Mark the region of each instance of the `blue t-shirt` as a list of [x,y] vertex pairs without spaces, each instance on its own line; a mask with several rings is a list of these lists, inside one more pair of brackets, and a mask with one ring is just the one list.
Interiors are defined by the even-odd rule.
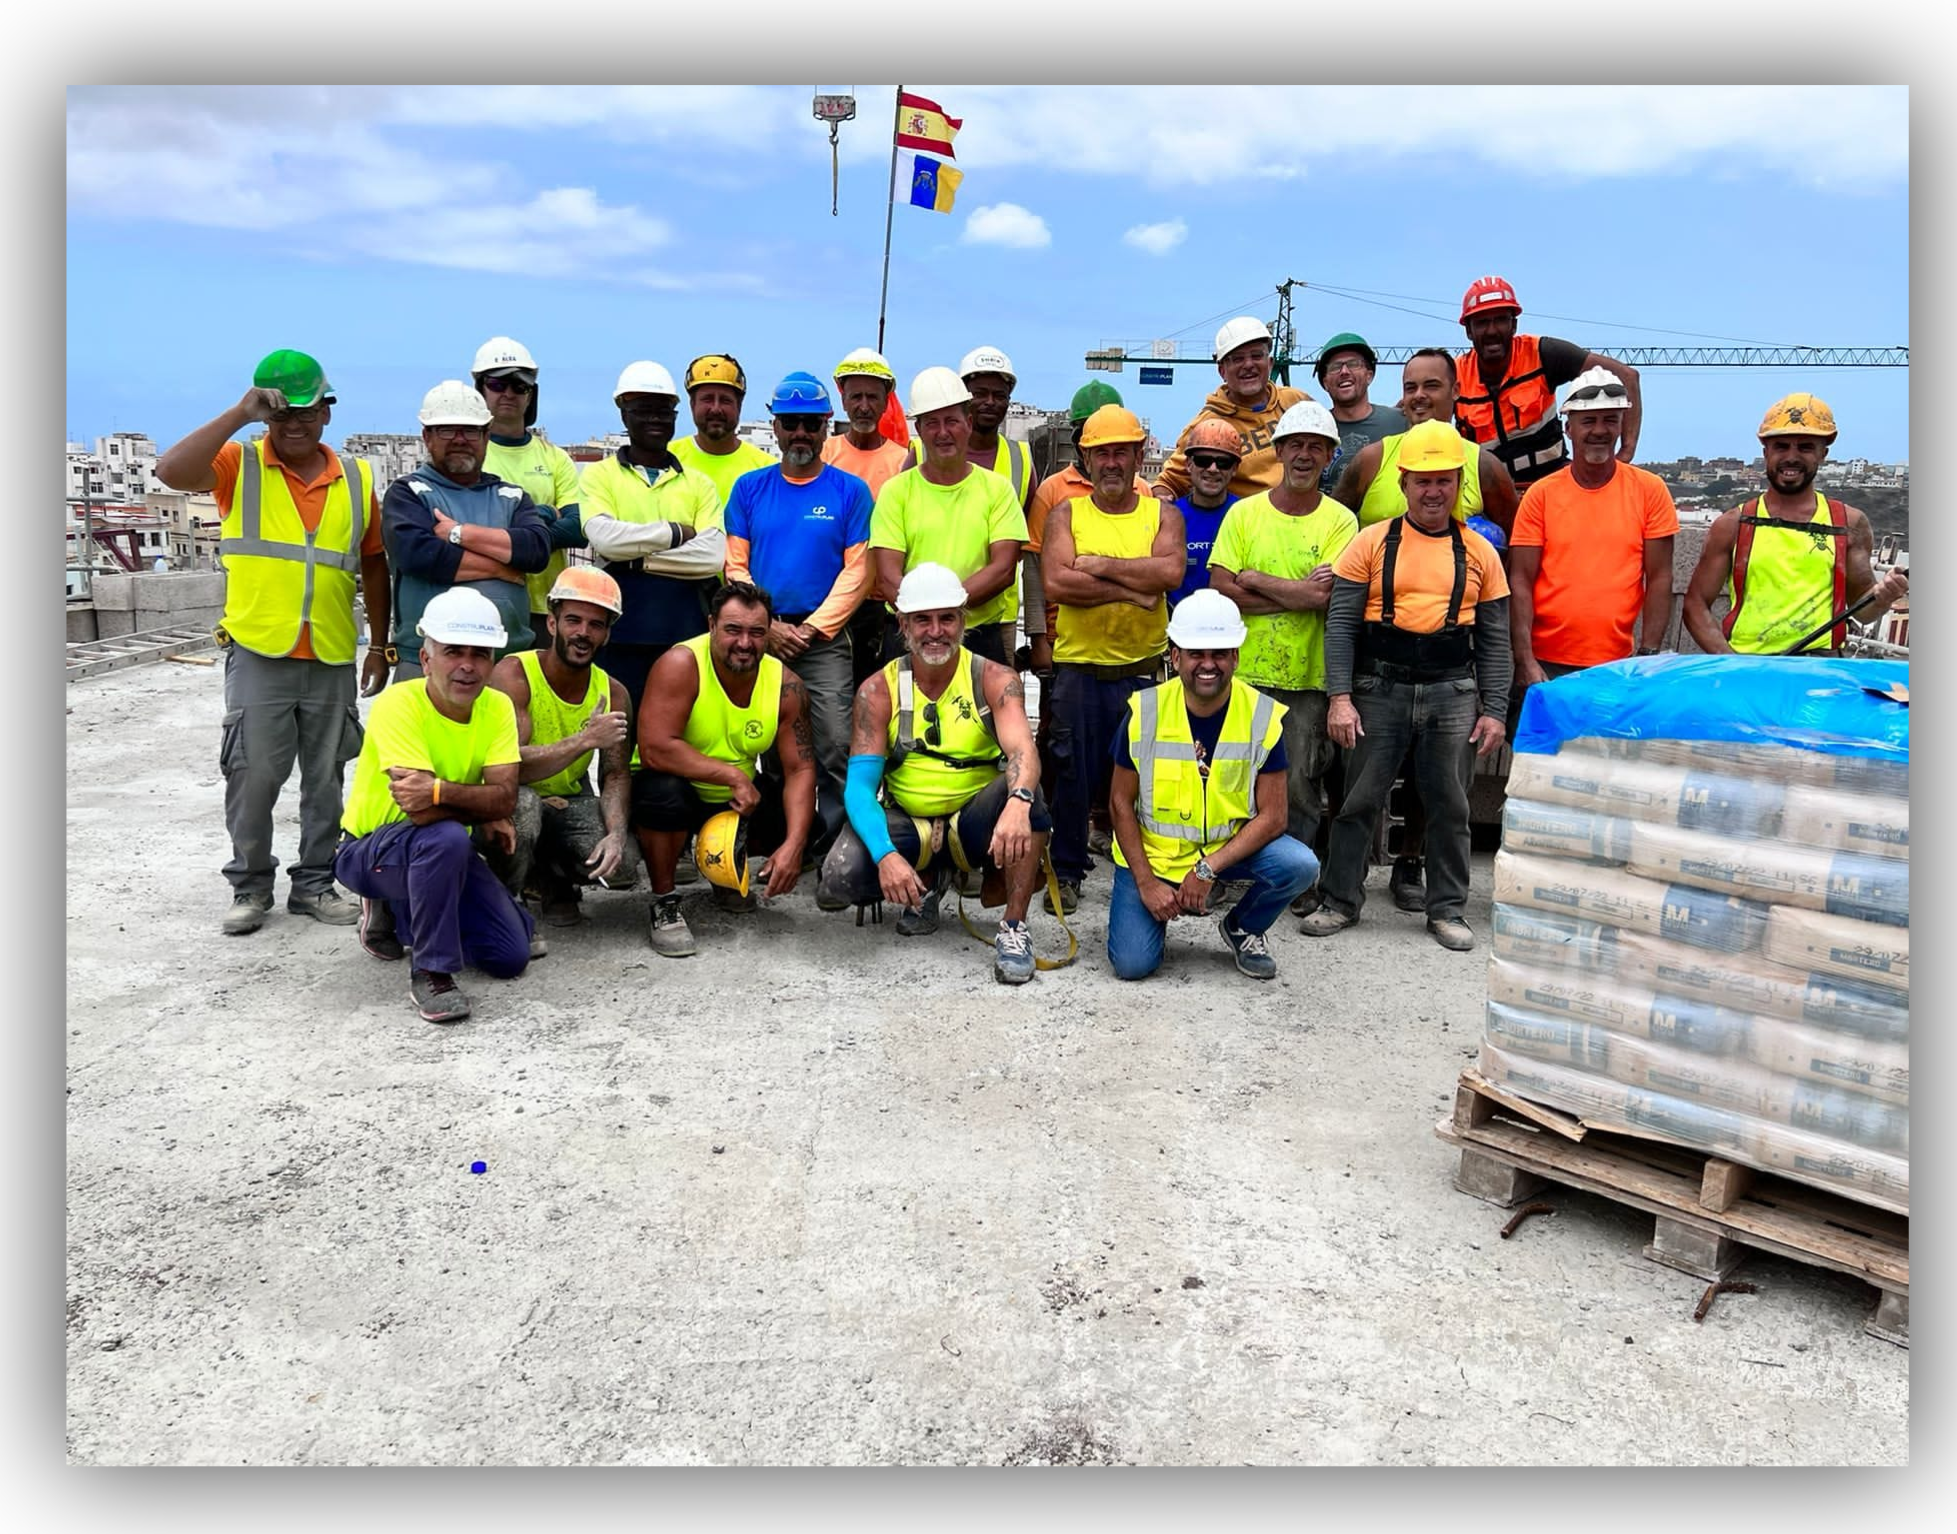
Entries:
[[869,541],[873,497],[867,484],[860,478],[826,463],[812,481],[793,483],[777,468],[752,471],[735,480],[723,515],[726,535],[745,539],[749,544],[751,580],[771,594],[777,613],[801,618],[821,606],[843,569],[845,549]]
[[[1228,712],[1226,706],[1205,717],[1185,710],[1193,739],[1198,749],[1200,762],[1212,761]],[[1115,764],[1130,770],[1136,769],[1129,745],[1125,723],[1114,739],[1110,755]],[[1287,770],[1287,760],[1281,735],[1260,769],[1260,774]]]
[[1171,609],[1184,598],[1196,590],[1206,589],[1209,585],[1208,564],[1218,530],[1225,514],[1239,497],[1227,493],[1221,505],[1208,509],[1193,507],[1186,495],[1177,499],[1175,504],[1184,517],[1188,555],[1188,561],[1182,582],[1167,595]]

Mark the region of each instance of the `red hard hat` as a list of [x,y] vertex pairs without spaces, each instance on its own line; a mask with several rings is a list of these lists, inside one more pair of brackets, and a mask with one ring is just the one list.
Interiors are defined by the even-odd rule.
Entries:
[[1506,278],[1493,275],[1478,277],[1467,289],[1463,297],[1460,322],[1465,323],[1471,315],[1476,313],[1505,311],[1520,315],[1521,307],[1512,286]]

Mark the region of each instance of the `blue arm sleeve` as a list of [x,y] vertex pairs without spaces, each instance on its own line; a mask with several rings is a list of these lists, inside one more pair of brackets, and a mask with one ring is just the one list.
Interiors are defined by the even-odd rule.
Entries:
[[865,752],[849,757],[844,800],[848,820],[869,853],[874,864],[896,849],[889,834],[885,811],[875,796],[885,768],[885,757]]

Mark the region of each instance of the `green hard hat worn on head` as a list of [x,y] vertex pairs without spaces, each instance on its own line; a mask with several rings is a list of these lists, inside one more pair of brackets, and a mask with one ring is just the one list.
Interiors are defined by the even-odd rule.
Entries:
[[1075,423],[1083,422],[1098,409],[1106,405],[1120,405],[1124,403],[1118,391],[1108,384],[1096,379],[1084,385],[1073,395],[1069,412],[1070,420]]
[[336,403],[332,389],[319,362],[309,354],[291,349],[278,349],[260,360],[253,377],[253,387],[278,389],[283,394],[290,407],[302,408],[317,403]]
[[1340,351],[1355,351],[1362,355],[1369,369],[1377,372],[1377,356],[1365,339],[1356,333],[1344,332],[1333,336],[1320,347],[1314,364],[1314,374],[1322,382],[1326,360]]

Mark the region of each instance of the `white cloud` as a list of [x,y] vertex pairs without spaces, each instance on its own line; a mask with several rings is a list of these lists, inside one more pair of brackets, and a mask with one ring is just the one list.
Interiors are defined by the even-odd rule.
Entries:
[[1168,221],[1131,227],[1123,235],[1124,243],[1156,255],[1163,255],[1182,243],[1187,238],[1188,228],[1184,220],[1178,218]]
[[992,244],[1021,249],[1043,248],[1051,244],[1051,233],[1043,218],[1016,204],[1007,202],[977,208],[971,214],[961,235],[961,242],[971,244]]

